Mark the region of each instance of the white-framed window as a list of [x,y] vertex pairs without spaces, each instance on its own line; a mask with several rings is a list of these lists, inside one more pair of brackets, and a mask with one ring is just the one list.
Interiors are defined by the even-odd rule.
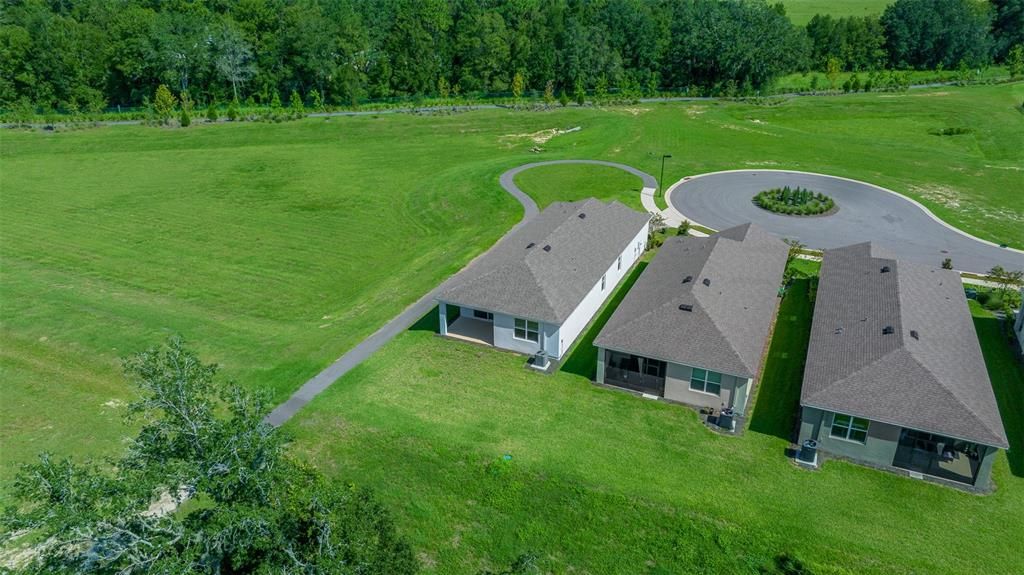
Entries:
[[851,441],[863,444],[866,442],[867,432],[869,426],[870,420],[837,413],[834,416],[830,431],[830,437]]
[[622,266],[622,256],[620,255],[617,259],[617,270],[621,270]]
[[600,286],[601,291],[604,291],[606,286],[606,275],[603,275],[601,279]]
[[514,323],[514,338],[519,340],[528,341],[535,343],[539,343],[539,326],[538,322],[519,318],[515,318]]
[[693,390],[716,395],[720,394],[722,374],[713,371],[697,368],[693,368],[689,388]]

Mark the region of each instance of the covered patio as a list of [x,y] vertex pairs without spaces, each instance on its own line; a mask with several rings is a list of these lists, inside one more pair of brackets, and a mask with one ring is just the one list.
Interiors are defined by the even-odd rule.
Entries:
[[909,429],[903,429],[892,464],[896,467],[952,481],[973,485],[986,448],[975,443],[946,437]]
[[494,331],[493,322],[464,316],[460,316],[447,326],[447,335],[454,338],[475,343],[494,346]]

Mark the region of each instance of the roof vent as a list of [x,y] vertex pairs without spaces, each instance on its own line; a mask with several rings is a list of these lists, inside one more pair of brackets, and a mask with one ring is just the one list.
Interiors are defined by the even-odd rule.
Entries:
[[890,266],[883,266],[880,271],[882,272],[880,273],[889,273],[891,270]]
[[581,213],[578,214],[578,218],[582,220],[586,218],[586,214],[581,212]]
[[882,331],[883,336],[884,335],[889,335],[894,333],[894,328],[891,326],[885,326]]
[[551,251],[551,247],[550,245],[546,245],[542,248],[544,252],[549,252]]
[[840,326],[836,328],[834,332],[835,335],[842,335],[844,330],[842,326]]
[[711,285],[711,281],[710,278],[704,278],[702,282],[704,286],[709,286]]
[[911,329],[910,334],[913,339],[918,340],[920,339],[918,330],[912,330]]
[[692,312],[693,308],[694,307],[690,304],[681,304],[678,306],[680,310],[688,312]]
[[687,275],[682,281],[683,284],[686,284],[692,282],[693,278],[693,276],[691,275]]
[[526,249],[528,249],[532,248],[536,245],[534,242],[530,242],[526,247]]

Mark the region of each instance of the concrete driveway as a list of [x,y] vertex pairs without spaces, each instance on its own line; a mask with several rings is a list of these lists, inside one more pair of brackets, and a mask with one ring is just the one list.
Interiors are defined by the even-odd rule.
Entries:
[[[706,174],[681,180],[667,191],[669,207],[684,217],[707,227],[722,229],[748,222],[753,222],[781,237],[797,239],[811,248],[826,249],[867,241],[873,241],[888,248],[901,258],[938,267],[944,258],[951,258],[954,269],[983,274],[997,264],[1009,269],[1024,269],[1024,252],[999,246],[969,235],[940,221],[918,203],[894,192],[867,183],[825,175],[793,171],[769,170],[738,170]],[[752,197],[760,191],[786,186],[803,187],[830,195],[840,208],[837,212],[829,216],[806,217],[780,215],[763,210],[752,203]]]

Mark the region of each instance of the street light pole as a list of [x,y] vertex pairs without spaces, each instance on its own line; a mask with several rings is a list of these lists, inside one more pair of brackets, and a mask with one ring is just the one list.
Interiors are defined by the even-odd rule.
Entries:
[[661,170],[660,177],[658,183],[658,192],[663,195],[662,185],[664,174],[665,159],[673,157],[669,154],[663,154],[661,160]]

